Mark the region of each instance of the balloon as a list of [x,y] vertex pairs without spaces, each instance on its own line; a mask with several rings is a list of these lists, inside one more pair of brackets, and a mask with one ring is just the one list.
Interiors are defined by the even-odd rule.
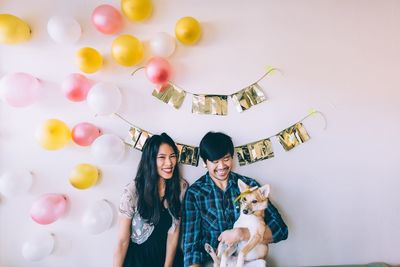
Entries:
[[0,43],[5,44],[17,44],[25,41],[29,39],[31,35],[31,30],[28,24],[19,18],[13,15],[9,14],[0,14]]
[[112,44],[112,51],[111,51],[113,59],[119,64],[125,66],[132,66],[138,64],[142,60],[144,52],[143,45],[140,40],[133,36],[129,35],[121,35],[115,39]]
[[180,19],[179,19],[177,23],[176,22],[175,32],[176,38],[182,43],[187,45],[191,45],[196,43],[200,38],[201,34],[201,27],[199,23],[195,18],[191,17],[184,17]]
[[99,6],[95,8],[92,14],[92,21],[95,26],[97,30],[105,34],[113,34],[118,32],[121,31],[123,24],[123,19],[121,15],[117,9],[110,5],[105,4]]
[[54,248],[54,243],[55,243],[53,234],[52,234],[45,232],[41,232],[37,233],[28,240],[23,243],[22,250],[22,254],[24,258],[30,261],[38,261],[43,259],[52,253],[52,252]]
[[95,140],[91,146],[91,154],[95,157],[98,162],[103,163],[114,163],[120,160],[123,156],[125,152],[125,146],[122,140],[118,136],[111,134],[104,134],[99,137]]
[[80,39],[82,31],[80,24],[73,18],[68,16],[54,16],[49,19],[47,26],[48,33],[53,40],[58,43],[64,44],[65,43],[71,44],[75,43]]
[[72,140],[77,144],[81,146],[87,146],[91,145],[94,140],[99,136],[100,136],[101,132],[96,126],[90,123],[84,122],[76,124],[72,130]]
[[38,199],[34,202],[30,210],[30,216],[36,223],[44,225],[53,223],[62,216],[66,212],[67,206],[67,200],[65,196],[60,194],[44,194]]
[[116,112],[121,104],[121,94],[119,88],[112,84],[100,82],[100,83],[95,84],[89,92],[87,98],[87,104],[96,114],[101,115],[108,115]]
[[16,170],[14,171],[9,171],[0,176],[0,193],[7,197],[11,197],[23,194],[24,193],[28,192],[32,184],[32,175],[29,171],[25,170]]
[[92,234],[98,234],[103,232],[111,227],[113,220],[113,210],[111,204],[106,200],[99,200],[89,207],[85,212],[82,218],[82,224],[86,231]]
[[103,61],[101,54],[96,50],[92,48],[88,47],[84,47],[79,50],[78,51],[76,55],[76,61],[79,68],[82,72],[89,73],[93,73],[97,71],[102,67]]
[[97,168],[95,166],[88,164],[80,164],[76,166],[75,166],[69,178],[71,185],[78,189],[86,189],[96,184],[97,181],[99,176],[99,172]]
[[171,67],[168,61],[163,58],[159,57],[154,57],[149,60],[149,61],[146,66],[146,74],[149,80],[154,83],[157,84],[164,84],[168,82],[171,76]]
[[135,21],[142,21],[148,18],[149,18],[152,13],[153,9],[153,6],[151,0],[122,0],[121,3],[121,9],[124,15],[128,17],[130,20]]
[[29,74],[25,73],[14,73],[5,76],[1,79],[0,84],[0,91],[1,97],[5,102],[11,106],[16,107],[25,107],[30,105],[34,103],[38,100],[39,94],[40,82],[36,78]]
[[73,73],[66,77],[62,84],[62,90],[66,98],[72,101],[77,102],[86,100],[87,94],[89,91],[92,85],[90,80],[85,76],[81,74],[77,73]]
[[71,138],[71,134],[70,130],[66,124],[62,121],[57,119],[50,119],[46,121],[45,120],[44,124],[39,127],[36,132],[36,138],[39,143],[44,149],[51,150],[56,150],[61,148],[65,146],[69,142]]
[[174,38],[168,34],[163,32],[160,32],[155,35],[149,42],[149,46],[152,54],[156,56],[160,56],[166,58],[170,56],[174,53],[176,44],[175,43],[175,38]]

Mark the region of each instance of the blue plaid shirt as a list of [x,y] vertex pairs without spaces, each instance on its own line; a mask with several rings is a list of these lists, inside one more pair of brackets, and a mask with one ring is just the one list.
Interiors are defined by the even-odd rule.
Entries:
[[[240,193],[237,182],[239,178],[251,187],[260,185],[253,179],[231,172],[226,190],[223,191],[215,185],[208,173],[197,180],[194,184],[190,186],[185,195],[183,211],[183,238],[184,266],[204,263],[212,259],[204,249],[205,243],[209,243],[212,247],[217,248],[218,244],[218,237],[224,230],[231,229],[240,214],[239,202],[233,202]],[[277,210],[270,202],[265,212],[266,222],[272,231],[273,237],[273,242],[278,242],[287,238],[288,234],[288,229]]]

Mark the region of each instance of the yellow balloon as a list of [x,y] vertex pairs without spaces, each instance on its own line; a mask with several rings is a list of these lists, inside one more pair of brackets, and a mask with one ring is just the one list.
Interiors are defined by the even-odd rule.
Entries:
[[49,119],[42,125],[37,129],[36,134],[36,138],[39,143],[44,149],[51,150],[56,150],[61,148],[65,146],[71,139],[71,132],[67,125],[63,121],[56,119]]
[[143,45],[140,40],[133,36],[129,35],[120,35],[113,41],[112,46],[112,56],[115,61],[119,64],[125,66],[132,66],[137,64],[141,61],[143,57],[144,51]]
[[76,54],[76,61],[79,68],[82,72],[89,73],[93,73],[97,71],[101,68],[103,63],[103,59],[100,53],[95,49],[88,47],[84,47],[79,50]]
[[29,39],[31,35],[31,30],[28,24],[19,18],[13,15],[9,14],[0,14],[0,43],[7,44],[15,44],[23,42]]
[[86,189],[96,184],[99,176],[99,172],[97,168],[94,166],[90,164],[78,164],[72,171],[69,178],[71,185],[78,189]]
[[149,18],[152,13],[153,9],[153,6],[151,0],[122,0],[121,3],[121,9],[123,14],[127,16],[130,20],[137,21],[142,21],[148,18]]
[[191,45],[196,43],[200,38],[201,34],[201,28],[200,24],[195,18],[191,17],[184,17],[180,19],[179,19],[177,23],[176,22],[175,32],[176,38],[182,43],[187,45]]

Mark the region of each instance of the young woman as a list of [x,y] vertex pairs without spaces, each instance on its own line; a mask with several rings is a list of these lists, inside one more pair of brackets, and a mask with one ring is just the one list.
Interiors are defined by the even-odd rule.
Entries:
[[119,224],[118,243],[114,255],[114,267],[129,267],[127,266],[142,267],[146,266],[157,267],[183,266],[182,255],[178,245],[179,237],[181,210],[181,202],[188,186],[187,182],[179,177],[179,169],[177,164],[178,150],[172,139],[166,133],[155,135],[148,139],[144,145],[135,180],[130,183],[124,188],[119,209]]

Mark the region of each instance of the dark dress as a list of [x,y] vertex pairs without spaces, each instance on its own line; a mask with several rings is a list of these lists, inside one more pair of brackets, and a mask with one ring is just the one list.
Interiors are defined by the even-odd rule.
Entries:
[[[166,208],[162,208],[160,215],[160,219],[157,225],[156,224],[152,233],[149,237],[144,243],[140,244],[133,243],[131,239],[123,266],[126,267],[163,267],[165,262],[166,252],[166,245],[167,241],[168,231],[171,226],[172,222],[172,218],[169,212]],[[183,267],[183,255],[179,245],[178,245],[173,267]],[[160,205],[163,207],[165,205]]]

